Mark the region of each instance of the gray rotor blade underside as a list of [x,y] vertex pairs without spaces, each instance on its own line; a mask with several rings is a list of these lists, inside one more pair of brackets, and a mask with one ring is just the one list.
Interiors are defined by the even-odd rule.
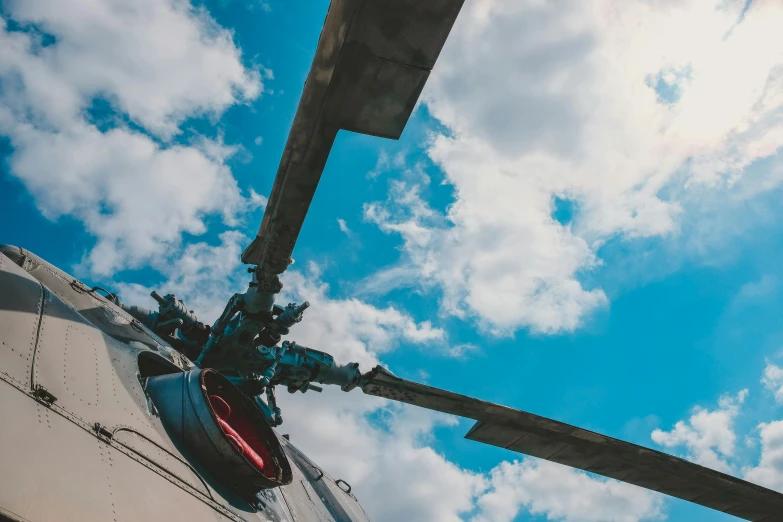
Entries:
[[532,414],[398,378],[379,367],[369,373],[362,388],[365,393],[479,421],[465,434],[468,439],[512,450],[612,478],[695,503],[748,520],[762,522],[783,521],[783,495],[768,489],[670,455]]
[[287,268],[297,238],[339,129],[394,139],[400,136],[461,8],[464,0],[332,0],[317,49],[283,155],[258,235],[242,254],[242,262],[263,266],[265,271],[280,274]]

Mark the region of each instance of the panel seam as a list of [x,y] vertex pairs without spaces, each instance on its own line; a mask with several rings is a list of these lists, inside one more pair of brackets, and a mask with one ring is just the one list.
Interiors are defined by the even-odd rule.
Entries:
[[36,335],[31,359],[30,374],[30,389],[35,390],[36,381],[35,377],[36,361],[36,357],[38,349],[41,333],[43,326],[43,319],[46,305],[47,291],[46,287],[39,282],[39,285],[41,289],[41,297],[40,299],[41,303],[39,313]]

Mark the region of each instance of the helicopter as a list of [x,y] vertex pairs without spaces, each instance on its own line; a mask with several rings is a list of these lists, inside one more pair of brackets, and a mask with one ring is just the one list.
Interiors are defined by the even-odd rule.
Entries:
[[752,521],[783,522],[783,494],[673,456],[530,413],[403,379],[382,366],[362,370],[357,363],[337,361],[330,354],[286,339],[304,318],[309,303],[276,304],[282,285],[279,278],[290,265],[296,241],[339,130],[398,140],[465,0],[332,0],[257,237],[241,254],[250,278],[246,292],[231,296],[216,323],[207,326],[174,295],[151,294],[160,306],[155,311],[123,303],[119,295],[86,284],[21,247],[0,245],[0,505],[0,521],[213,520],[293,522],[362,522],[370,519],[346,481],[333,478],[276,430],[285,420],[274,395],[279,386],[292,393],[319,392],[322,386],[333,386],[474,420],[465,438],[619,480]]

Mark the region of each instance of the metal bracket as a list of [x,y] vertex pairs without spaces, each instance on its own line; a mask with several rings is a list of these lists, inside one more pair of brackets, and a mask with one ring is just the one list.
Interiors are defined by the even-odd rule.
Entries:
[[19,258],[18,263],[18,265],[24,270],[28,272],[32,271],[33,265],[33,260],[29,257],[27,255],[23,255]]
[[106,296],[102,296],[107,300],[116,304],[117,295],[99,286],[95,286],[90,289],[90,293],[100,295],[99,291],[105,292]]
[[70,284],[70,285],[73,289],[79,293],[87,294],[92,292],[91,291],[91,290],[78,280],[74,279]]
[[33,397],[40,403],[48,407],[50,407],[57,401],[57,397],[52,394],[47,389],[40,385],[36,385],[32,393]]
[[130,322],[130,326],[135,330],[140,333],[144,333],[144,330],[141,324],[135,319],[134,319]]
[[[351,493],[351,486],[347,482],[342,479],[338,479],[334,482],[338,487],[346,493],[352,496]],[[348,489],[344,488],[339,484],[343,483],[347,488]]]
[[98,437],[107,440],[111,440],[113,437],[113,433],[107,428],[103,426],[99,423],[95,423],[93,427],[95,432]]

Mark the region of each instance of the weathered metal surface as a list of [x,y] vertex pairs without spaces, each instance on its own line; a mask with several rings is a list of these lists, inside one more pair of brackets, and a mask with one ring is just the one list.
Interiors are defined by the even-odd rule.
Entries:
[[[151,471],[181,492],[187,492],[196,503],[213,502],[208,520],[214,520],[214,509],[231,510],[211,500],[214,493],[180,455],[156,418],[150,415],[146,398],[138,378],[137,355],[141,352],[154,353],[145,345],[135,341],[121,342],[97,328],[48,288],[43,286],[46,297],[39,313],[33,314],[39,323],[31,366],[25,371],[32,377],[26,384],[5,375],[6,391],[12,390],[25,399],[23,409],[41,412],[37,423],[51,425],[55,418],[61,428],[48,433],[49,439],[45,441],[21,438],[15,440],[14,434],[4,434],[0,440],[0,447],[10,448],[32,460],[37,460],[40,447],[49,446],[65,453],[75,451],[78,459],[81,450],[79,445],[71,445],[63,432],[65,426],[93,442],[96,448],[105,443],[120,450],[144,470],[137,480],[144,481],[144,474]],[[37,287],[0,286],[0,294],[8,297],[11,302],[25,303],[25,292],[39,292],[42,286],[36,282]],[[25,266],[34,273],[67,281],[66,275],[51,267],[43,272],[39,270],[42,260],[26,252]],[[73,487],[72,469],[58,467],[56,458],[45,471],[38,469],[39,473],[57,477],[58,481]],[[0,481],[0,506],[9,510],[3,482],[15,480],[15,469],[6,467],[6,460],[0,459],[3,465]],[[25,321],[18,321],[0,330],[0,342],[15,348],[15,329]],[[59,285],[58,292],[71,303],[79,300],[82,291],[78,285]],[[77,520],[103,520],[97,507],[93,518],[88,504]],[[78,487],[89,488],[102,474],[98,474],[93,478],[80,481]],[[0,262],[7,270],[16,263],[1,253]],[[25,427],[23,417],[17,416],[12,424]],[[6,310],[0,309],[0,322],[7,317]],[[43,400],[49,394],[54,400]]]
[[312,484],[307,479],[300,468],[296,466],[292,466],[293,472],[293,479],[291,484],[279,488],[283,498],[292,516],[294,522],[308,522],[312,521],[327,522],[340,522],[340,519],[336,519],[326,506],[324,502],[318,495],[313,488]]
[[131,428],[121,427],[109,431],[114,441],[131,451],[146,459],[187,483],[190,487],[208,497],[212,497],[212,491],[204,480],[190,464],[176,452],[166,448]]
[[36,346],[41,311],[44,305],[45,290],[40,283],[8,258],[0,253],[0,333],[0,372],[30,389],[31,370]]
[[319,42],[258,235],[241,256],[244,263],[260,265],[265,272],[279,274],[287,268],[297,238],[337,133],[341,129],[395,139],[399,138],[460,10],[464,0],[399,0],[391,2],[379,2],[364,0],[332,0]]
[[192,520],[212,521],[224,517],[239,522],[243,519],[227,507],[215,501],[211,495],[195,492],[173,474],[169,473],[110,437],[102,436],[57,406],[48,407],[35,402],[14,383],[0,378],[0,413],[7,421],[0,424],[0,460],[3,472],[0,476],[0,511],[15,519],[30,521],[107,521],[177,519],[182,516]]
[[[56,520],[64,522],[79,522],[83,520],[95,520],[108,521],[117,520],[112,505],[112,498],[108,476],[108,457],[103,453],[107,450],[93,437],[47,407],[36,402],[20,390],[5,382],[0,382],[0,415],[4,420],[0,425],[0,461],[2,468],[0,475],[0,507],[19,519],[33,521]],[[89,511],[83,506],[90,506]]]
[[[58,405],[86,423],[99,423],[111,430],[127,426],[173,452],[174,448],[157,418],[152,417],[148,409],[148,403],[139,381],[138,354],[149,349],[148,345],[135,341],[123,342],[99,329],[100,325],[112,332],[121,325],[92,324],[72,306],[82,295],[69,285],[57,289],[47,300],[42,316],[33,372],[34,383],[44,386],[58,398]],[[42,275],[42,282],[54,285],[60,278],[54,277],[47,271],[32,271],[34,275]],[[127,322],[121,328],[136,333]],[[66,298],[71,305],[67,304],[60,296]],[[96,306],[90,301],[92,310]]]
[[[75,278],[30,252],[19,248],[26,263],[28,273],[39,281],[64,302],[92,324],[96,325],[103,333],[123,342],[138,342],[156,351],[161,351],[162,355],[167,356],[168,351],[164,349],[165,345],[164,341],[135,321],[133,317],[99,293],[92,290]],[[16,255],[10,254],[11,259],[18,259]]]
[[289,442],[284,442],[285,446],[290,459],[303,474],[324,506],[336,520],[349,520],[353,522],[369,522],[369,518],[354,496],[341,488],[330,474],[322,469]]
[[692,502],[748,520],[770,522],[783,520],[783,494],[661,452],[616,439],[533,414],[401,379],[378,367],[369,374],[362,388],[365,393],[403,402],[426,408],[478,420],[465,438],[509,449],[633,484]]

